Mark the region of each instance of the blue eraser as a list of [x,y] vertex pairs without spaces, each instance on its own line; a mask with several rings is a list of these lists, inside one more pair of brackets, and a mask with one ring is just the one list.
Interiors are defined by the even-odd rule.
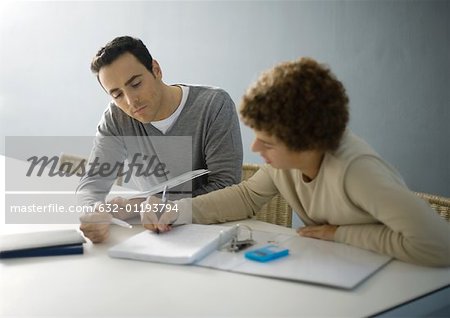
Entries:
[[252,260],[262,262],[266,262],[286,256],[289,254],[289,250],[285,248],[279,247],[275,245],[268,245],[263,247],[249,251],[244,254],[246,258]]

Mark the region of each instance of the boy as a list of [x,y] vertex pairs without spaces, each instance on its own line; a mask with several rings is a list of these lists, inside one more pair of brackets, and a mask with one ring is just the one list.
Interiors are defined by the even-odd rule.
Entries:
[[[345,89],[328,68],[309,58],[302,59],[281,64],[264,73],[243,97],[240,113],[244,122],[253,129],[256,137],[251,149],[259,153],[267,163],[248,181],[192,199],[184,199],[176,202],[183,212],[192,208],[192,218],[194,222],[207,224],[237,220],[251,217],[278,192],[282,195],[306,225],[297,231],[302,236],[339,242],[385,254],[404,261],[431,266],[450,266],[450,225],[432,210],[430,206],[407,188],[399,174],[388,164],[366,143],[351,132],[347,127],[349,117],[348,100]],[[152,230],[167,231],[178,215],[174,213],[167,213],[157,221],[153,213],[141,213],[146,228]],[[156,197],[147,198],[147,203],[159,202]]]

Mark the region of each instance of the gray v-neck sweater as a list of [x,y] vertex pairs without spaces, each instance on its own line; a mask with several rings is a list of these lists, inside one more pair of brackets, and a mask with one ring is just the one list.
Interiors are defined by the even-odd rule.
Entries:
[[[136,152],[149,154],[148,146],[142,144],[151,143],[151,147],[158,155],[159,161],[170,160],[172,166],[168,167],[169,174],[164,176],[132,177],[139,190],[145,191],[145,188],[190,170],[201,169],[207,169],[211,171],[208,175],[195,179],[192,183],[192,196],[207,193],[240,182],[241,178],[242,160],[243,153],[239,122],[234,103],[228,94],[222,89],[209,87],[189,85],[189,93],[184,107],[179,116],[167,132],[163,134],[150,123],[144,124],[126,114],[112,102],[105,111],[97,128],[97,134],[90,158],[90,162],[96,158],[100,158],[100,162],[109,162],[112,166],[116,163],[131,162]],[[104,199],[113,184],[117,174],[111,174],[107,177],[88,173],[81,180],[77,190],[82,202],[88,204]]]

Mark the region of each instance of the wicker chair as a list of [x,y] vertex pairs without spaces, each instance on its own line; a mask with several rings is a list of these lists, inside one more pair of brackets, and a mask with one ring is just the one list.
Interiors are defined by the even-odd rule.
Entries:
[[[71,154],[63,153],[62,153],[59,158],[59,170],[66,173],[71,174],[73,174],[81,170],[80,162],[81,164],[84,160],[84,170],[86,170],[87,159],[83,157]],[[122,176],[118,176],[116,180],[116,184],[120,186],[123,184],[123,178]]]
[[[292,209],[280,194],[275,195],[269,202],[262,207],[261,210],[256,213],[256,219],[270,223],[288,227],[292,227]],[[260,166],[256,164],[243,164],[242,180],[247,180],[256,173]]]
[[443,218],[448,221],[450,221],[450,198],[447,198],[435,195],[425,193],[417,192],[416,193],[417,195],[428,202],[435,211]]

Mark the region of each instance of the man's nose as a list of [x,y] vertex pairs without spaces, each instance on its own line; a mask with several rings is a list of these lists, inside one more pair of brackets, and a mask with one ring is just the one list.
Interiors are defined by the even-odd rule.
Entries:
[[138,107],[139,105],[140,99],[138,95],[134,95],[131,94],[127,95],[126,96],[128,105],[132,106],[133,107]]

